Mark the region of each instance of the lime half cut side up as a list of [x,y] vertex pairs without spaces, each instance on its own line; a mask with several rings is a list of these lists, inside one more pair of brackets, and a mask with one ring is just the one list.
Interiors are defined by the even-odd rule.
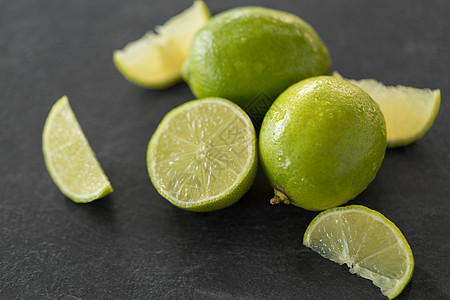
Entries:
[[[345,79],[358,86],[369,94],[380,106],[386,120],[387,138],[387,143],[388,147],[394,147],[405,146],[412,143],[422,137],[431,127],[437,115],[440,105],[441,94],[439,89],[432,90],[430,89],[421,89],[399,85],[395,86],[386,86],[379,82],[373,79],[365,79],[359,80]],[[333,72],[334,76],[341,77],[337,72]]]
[[168,87],[181,80],[181,67],[185,60],[192,40],[197,31],[210,19],[211,15],[203,1],[195,0],[193,5],[169,20],[164,25],[155,27],[156,33],[152,31],[148,32],[138,40],[130,42],[121,50],[116,50],[113,55],[113,59],[117,68],[124,77],[131,82],[141,87],[158,89]]
[[113,191],[109,181],[102,169],[83,132],[69,104],[68,98],[65,95],[54,104],[46,120],[43,132],[42,141],[43,152],[47,169],[54,182],[63,194],[75,202],[86,203],[104,197]]
[[147,162],[148,170],[152,183],[160,194],[174,205],[187,210],[203,212],[224,208],[236,202],[248,191],[254,180],[257,168],[256,139],[254,128],[250,119],[240,107],[230,101],[219,98],[206,98],[188,102],[170,111],[163,119],[150,140],[147,155]]
[[303,240],[303,244],[328,259],[340,264],[345,264],[350,268],[350,272],[370,280],[378,287],[384,295],[391,299],[397,297],[410,281],[414,267],[414,258],[410,247],[405,238],[395,224],[378,212],[359,205],[351,205],[344,207],[338,207],[324,211],[315,217],[306,230]]

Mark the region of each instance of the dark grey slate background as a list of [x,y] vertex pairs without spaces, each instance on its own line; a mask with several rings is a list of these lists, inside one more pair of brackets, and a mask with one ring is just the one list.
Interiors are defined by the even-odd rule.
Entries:
[[[148,141],[163,115],[174,107],[194,97],[184,83],[163,91],[142,90],[126,82],[114,68],[111,57],[113,51],[189,6],[191,1],[111,1],[1,0],[0,8],[0,299],[143,299],[147,298],[236,299],[385,299],[369,281],[350,274],[345,268],[326,260],[301,245],[303,232],[316,213],[291,206],[269,206],[271,190],[260,173],[253,187],[239,203],[220,211],[202,214],[187,212],[174,207],[156,193],[147,175],[145,156]],[[380,172],[368,189],[350,203],[362,204],[379,211],[395,222],[403,232],[412,247],[417,262],[413,279],[399,299],[450,299],[450,261],[449,146],[450,106],[448,101],[450,73],[450,2],[444,0],[384,1],[331,0],[313,1],[228,1],[208,0],[207,4],[214,14],[239,5],[261,5],[295,13],[313,25],[330,50],[333,62],[332,68],[351,78],[376,78],[386,83],[442,89],[442,105],[434,126],[423,139],[409,147],[388,151]],[[68,95],[78,119],[115,189],[114,193],[105,199],[86,205],[75,204],[60,194],[47,173],[41,151],[41,134],[44,121],[53,103],[64,94]]]

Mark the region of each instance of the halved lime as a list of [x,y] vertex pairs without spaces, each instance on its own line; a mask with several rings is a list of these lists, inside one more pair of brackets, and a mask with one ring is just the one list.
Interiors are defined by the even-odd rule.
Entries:
[[[385,117],[387,130],[387,143],[388,147],[392,147],[405,146],[421,138],[429,129],[432,125],[438,112],[440,104],[440,90],[422,89],[415,88],[398,85],[396,86],[386,86],[379,82],[373,79],[368,79],[358,80],[346,79],[350,82],[358,86],[367,92],[380,106]],[[340,76],[336,71],[334,76]]]
[[254,180],[257,168],[256,139],[255,131],[250,119],[240,107],[230,101],[220,98],[206,98],[188,102],[170,111],[161,122],[150,140],[147,155],[147,162],[148,170],[152,183],[160,194],[174,205],[187,210],[204,212],[224,208],[236,202],[248,191]]
[[314,218],[306,230],[303,240],[303,244],[328,259],[340,264],[347,264],[352,274],[356,274],[364,278],[369,279],[378,287],[384,295],[391,299],[399,295],[409,282],[412,276],[414,267],[414,258],[410,247],[405,238],[396,225],[378,212],[359,205],[352,205],[344,207],[339,207],[327,210],[321,213]]
[[204,2],[200,0],[195,0],[193,5],[178,15],[170,19],[163,25],[155,28],[156,33],[150,31],[138,40],[129,43],[121,50],[116,50],[113,55],[114,62],[117,68],[125,78],[136,85],[148,88],[165,88],[181,80],[181,67],[185,60],[191,42],[196,32],[210,19],[211,15]]
[[53,106],[47,118],[43,131],[42,142],[43,152],[47,169],[54,182],[63,194],[75,202],[79,202],[86,203],[104,197],[113,191],[110,182],[104,173],[81,128],[71,108],[67,97],[63,95]]

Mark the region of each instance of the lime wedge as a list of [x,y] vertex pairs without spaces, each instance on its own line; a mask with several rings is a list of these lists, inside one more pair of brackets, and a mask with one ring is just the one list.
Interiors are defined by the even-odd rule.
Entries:
[[378,287],[384,295],[391,299],[399,295],[411,279],[414,267],[414,258],[410,247],[400,230],[388,219],[378,212],[359,205],[351,205],[344,207],[339,207],[327,210],[321,213],[314,218],[306,230],[303,240],[303,244],[328,259],[340,264],[347,264],[352,274],[356,274],[364,278],[369,279]]
[[147,162],[148,170],[152,183],[160,194],[174,205],[187,210],[203,212],[224,208],[236,202],[248,191],[254,180],[257,168],[256,139],[254,128],[250,119],[240,107],[230,101],[219,98],[206,98],[188,102],[170,111],[161,122],[150,140],[147,155]]
[[[421,138],[429,129],[432,125],[438,112],[440,104],[440,90],[421,89],[403,86],[386,86],[379,82],[373,79],[368,79],[358,80],[346,79],[350,82],[358,86],[369,94],[380,106],[385,117],[387,130],[387,143],[388,147],[392,147],[405,146]],[[340,76],[336,71],[333,76]]]
[[181,67],[184,62],[192,40],[196,32],[210,19],[211,15],[207,7],[202,0],[195,0],[193,5],[178,15],[169,20],[163,25],[155,28],[156,33],[150,31],[138,40],[129,43],[121,50],[116,50],[113,55],[113,59],[117,68],[127,80],[139,86],[147,88],[165,88],[181,80]]
[[42,141],[43,152],[47,169],[54,182],[63,194],[75,202],[86,203],[104,197],[113,191],[110,182],[104,173],[82,130],[69,104],[67,96],[62,96],[53,106],[46,120],[43,132]]

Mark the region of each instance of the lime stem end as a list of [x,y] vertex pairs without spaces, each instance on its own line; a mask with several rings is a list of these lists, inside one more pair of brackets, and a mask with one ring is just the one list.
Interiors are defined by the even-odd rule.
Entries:
[[291,203],[290,200],[287,195],[282,192],[282,191],[277,188],[275,188],[274,191],[274,197],[270,200],[270,204],[274,205],[278,204],[282,202],[285,204],[289,204]]

